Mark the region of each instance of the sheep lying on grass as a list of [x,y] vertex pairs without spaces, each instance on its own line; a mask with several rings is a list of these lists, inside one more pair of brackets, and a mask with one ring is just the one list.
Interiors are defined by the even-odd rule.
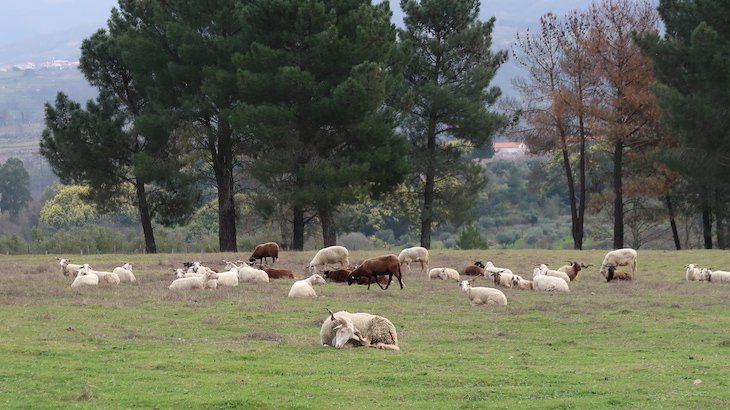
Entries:
[[510,288],[513,286],[513,282],[514,274],[500,271],[498,272],[494,272],[490,274],[493,278],[495,285]]
[[475,261],[473,265],[470,265],[464,268],[463,274],[469,276],[484,276],[485,272],[485,265],[481,262],[479,261]]
[[363,346],[387,350],[399,350],[397,333],[395,327],[391,321],[384,317],[363,312],[353,313],[342,311],[334,313],[330,312],[330,316],[326,318],[320,329],[320,337],[322,345],[343,348]]
[[524,289],[533,289],[533,282],[528,280],[523,279],[523,278],[518,275],[513,275],[512,284],[513,288]]
[[97,286],[99,282],[98,276],[89,273],[84,269],[78,271],[74,280],[71,285],[71,288],[75,288],[93,286]]
[[484,304],[488,306],[499,305],[507,305],[507,299],[503,292],[497,289],[484,287],[472,287],[473,280],[465,280],[459,282],[459,286],[466,294],[469,299],[472,306]]
[[325,279],[318,274],[312,274],[309,278],[297,281],[293,283],[289,292],[288,297],[318,297],[313,287],[315,285],[322,285],[326,283]]
[[458,272],[454,269],[450,268],[435,268],[430,270],[429,275],[429,279],[453,280],[459,280],[460,276]]
[[111,272],[115,274],[119,277],[121,283],[136,283],[136,278],[132,272],[133,265],[130,263],[126,263],[120,267],[117,267]]
[[590,264],[583,264],[582,262],[574,261],[569,261],[569,265],[564,265],[556,270],[566,273],[571,281],[575,280],[580,270],[589,268],[594,265]]
[[543,275],[557,277],[563,279],[568,284],[571,280],[567,273],[557,270],[550,270],[546,264],[540,264],[539,267],[540,270]]
[[[196,276],[186,277],[175,279],[169,286],[169,290],[181,290],[204,289],[209,287],[208,282],[209,279],[217,279],[217,273],[210,274],[209,272],[204,270],[202,273]],[[214,285],[210,287],[215,288]]]
[[534,290],[549,292],[570,292],[568,284],[564,279],[557,277],[545,275],[540,268],[535,268],[533,271],[533,275],[532,286]]
[[633,278],[632,274],[629,272],[616,271],[614,266],[609,265],[607,268],[608,272],[606,278],[607,282],[614,280],[632,280]]
[[718,283],[730,283],[730,272],[717,270],[713,271],[708,268],[703,268],[702,273],[704,277],[706,277],[709,282]]
[[57,258],[61,267],[62,274],[65,276],[73,276],[77,274],[79,270],[83,267],[83,264],[71,264],[69,259],[61,258]]
[[686,264],[685,280],[690,281],[704,281],[708,280],[705,269],[699,267],[694,264]]
[[92,270],[88,264],[84,264],[79,272],[83,271],[89,274],[95,275],[99,278],[99,282],[103,283],[116,285],[120,283],[120,279],[118,275],[112,272]]

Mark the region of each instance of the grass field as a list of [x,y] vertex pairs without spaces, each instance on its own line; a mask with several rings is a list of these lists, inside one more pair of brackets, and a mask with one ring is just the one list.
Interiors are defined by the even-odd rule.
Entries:
[[[726,251],[640,251],[637,276],[633,283],[604,283],[594,267],[580,274],[567,295],[503,289],[510,304],[497,308],[473,307],[454,282],[432,281],[416,271],[404,274],[405,290],[392,285],[388,290],[330,283],[316,288],[318,299],[287,299],[292,280],[277,280],[265,285],[243,284],[236,288],[175,293],[166,289],[172,279],[169,269],[194,258],[216,267],[241,255],[221,254],[96,255],[71,258],[107,269],[127,261],[134,262],[139,285],[102,286],[81,291],[69,288],[71,279],[62,276],[55,255],[0,256],[0,408],[90,408],[97,409],[156,408],[164,409],[199,408],[326,409],[330,408],[485,409],[730,408],[730,285],[683,281],[685,263],[730,269],[730,254]],[[319,329],[328,309],[366,311],[388,317],[397,327],[401,352],[362,348],[341,350],[320,346]],[[531,279],[531,267],[543,261],[556,268],[572,258],[599,265],[604,251],[490,250],[486,251],[432,251],[431,265],[461,269],[475,259],[491,260]],[[278,265],[300,272],[315,252],[284,252]],[[351,262],[358,262],[379,252],[353,252]],[[492,286],[485,278],[478,284]]]

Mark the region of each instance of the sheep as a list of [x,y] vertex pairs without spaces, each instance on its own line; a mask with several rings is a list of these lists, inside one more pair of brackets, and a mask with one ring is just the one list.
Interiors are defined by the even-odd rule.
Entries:
[[328,265],[339,263],[341,267],[349,266],[349,252],[344,246],[331,246],[330,247],[324,248],[318,251],[314,258],[312,259],[307,267],[310,273],[314,273],[320,265],[325,269],[327,269]]
[[568,261],[570,265],[564,265],[556,270],[566,273],[571,281],[575,280],[579,271],[582,269],[586,269],[594,265],[590,264],[587,265],[581,262],[575,261]]
[[730,283],[730,272],[717,270],[713,271],[708,268],[703,268],[702,273],[705,278],[707,278],[707,281],[717,283]]
[[608,273],[608,266],[610,265],[615,267],[628,265],[630,267],[632,276],[635,273],[637,265],[637,253],[634,249],[628,248],[624,248],[612,251],[611,251],[606,254],[600,268],[599,273],[607,279]]
[[543,275],[549,276],[558,277],[562,279],[568,284],[571,280],[567,273],[561,271],[551,270],[548,268],[546,264],[541,264],[539,267]]
[[427,249],[423,247],[410,247],[402,250],[399,255],[398,258],[401,265],[405,263],[410,273],[411,269],[410,266],[411,262],[419,262],[421,266],[421,272],[427,272],[429,264],[429,253]]
[[320,330],[320,339],[323,346],[331,346],[337,348],[345,348],[363,346],[386,350],[399,350],[396,328],[391,321],[384,317],[363,312],[351,313],[343,310],[333,314],[330,310],[330,315],[323,323]]
[[220,286],[233,287],[238,286],[239,282],[238,270],[239,269],[235,268],[230,270],[222,272],[219,272],[215,275],[217,276],[215,285],[209,285],[214,289]]
[[133,265],[130,263],[126,263],[120,267],[114,268],[112,272],[116,274],[119,278],[121,283],[136,283],[136,278],[132,272]]
[[71,264],[70,259],[60,258],[55,258],[58,260],[61,267],[61,271],[64,276],[72,276],[78,273],[78,272],[83,266],[83,264]]
[[484,276],[485,272],[485,265],[483,264],[479,261],[475,261],[473,265],[469,265],[464,269],[463,274],[469,276]]
[[[170,284],[168,288],[174,291],[181,290],[204,289],[209,287],[209,279],[217,279],[217,273],[212,274],[207,271],[203,271],[200,275],[196,276],[186,277],[176,279]],[[210,287],[216,288],[213,286],[217,286],[217,282],[216,284]]]
[[467,295],[472,306],[483,304],[488,306],[501,305],[507,305],[507,299],[504,293],[497,289],[485,287],[472,287],[473,280],[468,280],[460,281],[459,286]]
[[487,261],[482,267],[484,268],[484,276],[488,276],[487,273],[506,273],[509,275],[513,275],[513,272],[509,269],[500,267],[496,267],[491,261]]
[[295,277],[294,272],[288,269],[278,268],[273,268],[265,266],[261,266],[260,269],[266,273],[270,279],[276,279],[287,278],[292,279]]
[[533,282],[524,279],[518,275],[513,275],[512,282],[512,284],[513,288],[524,289],[533,289]]
[[495,285],[504,286],[502,287],[512,288],[513,279],[515,275],[511,273],[504,272],[503,270],[499,272],[494,272],[489,275],[493,277]]
[[71,288],[75,288],[89,286],[97,286],[99,282],[99,277],[93,274],[87,272],[87,271],[83,269],[78,271],[74,280],[71,285]]
[[237,268],[238,277],[240,282],[259,283],[269,283],[270,281],[268,274],[264,271],[259,269],[254,268],[245,264],[243,264]]
[[318,297],[312,285],[322,285],[326,283],[325,279],[318,274],[313,274],[306,279],[300,280],[293,283],[289,292],[288,297]]
[[115,285],[120,283],[120,279],[118,275],[112,272],[104,271],[100,271],[92,270],[88,264],[84,264],[80,271],[85,271],[86,273],[96,275],[99,279],[101,283],[111,284]]
[[616,271],[615,266],[609,265],[608,266],[608,272],[606,278],[607,282],[610,282],[612,280],[632,280],[633,278],[631,273],[629,272]]
[[268,242],[266,243],[257,245],[254,250],[250,258],[249,257],[249,262],[254,262],[257,260],[261,260],[266,263],[268,257],[272,258],[272,263],[275,263],[278,258],[279,249],[279,245],[275,242]]
[[355,268],[353,267],[344,268],[333,270],[327,270],[323,272],[323,277],[333,282],[346,282],[350,274]]
[[455,280],[459,281],[460,277],[459,272],[454,269],[448,268],[435,268],[430,270],[429,275],[429,279]]
[[534,268],[533,273],[532,288],[537,291],[556,292],[570,292],[568,284],[564,279],[557,277],[545,275],[543,271],[539,268]]
[[217,271],[208,267],[202,265],[200,261],[194,261],[190,267],[188,271],[192,271],[194,273],[200,274],[206,272],[209,274],[217,273]]
[[[403,285],[399,259],[396,255],[391,254],[367,259],[353,270],[348,278],[348,285],[350,285],[361,277],[368,277],[368,291],[370,288],[370,283],[375,281],[382,290],[387,289],[392,281],[393,274],[399,280],[400,288],[403,289]],[[377,278],[380,275],[388,275],[388,281],[384,289]]]
[[706,273],[705,269],[699,267],[694,264],[689,264],[685,266],[686,270],[685,275],[685,280],[690,281],[704,281],[708,279],[705,273]]

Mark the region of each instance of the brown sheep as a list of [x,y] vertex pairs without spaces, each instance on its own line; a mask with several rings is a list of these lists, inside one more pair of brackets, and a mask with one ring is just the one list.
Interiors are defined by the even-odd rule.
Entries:
[[293,271],[288,269],[278,268],[272,268],[267,266],[263,266],[259,268],[264,271],[268,275],[270,279],[275,279],[288,278],[292,279],[295,277]]
[[271,257],[273,262],[271,263],[275,263],[278,258],[279,248],[278,244],[275,242],[269,242],[257,245],[254,250],[254,251],[249,259],[249,262],[254,262],[257,260],[267,263],[267,258]]
[[323,272],[323,277],[333,282],[346,282],[351,273],[354,269],[354,267],[347,267],[349,268],[344,268],[333,270],[327,270]]
[[464,269],[463,274],[469,276],[484,276],[485,271],[485,267],[483,263],[479,261],[476,261],[473,265],[469,265]]
[[590,264],[587,265],[577,261],[569,261],[569,265],[566,265],[559,268],[556,270],[566,273],[571,281],[574,281],[577,276],[578,272],[582,269],[586,269],[594,265]]
[[[398,256],[391,254],[367,259],[353,270],[347,280],[348,285],[358,281],[360,277],[364,277],[368,278],[368,289],[370,289],[370,284],[374,282],[383,289],[388,288],[392,280],[394,274],[399,281],[401,290],[403,286],[402,278]],[[388,275],[388,281],[385,288],[380,283],[376,277],[380,275]]]
[[608,271],[608,273],[606,278],[608,283],[612,280],[632,280],[633,278],[631,273],[629,272],[616,271],[615,266],[609,265],[608,267],[607,265]]

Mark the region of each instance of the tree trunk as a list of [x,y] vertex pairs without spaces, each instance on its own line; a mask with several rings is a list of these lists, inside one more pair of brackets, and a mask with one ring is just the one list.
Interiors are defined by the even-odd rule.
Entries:
[[319,207],[318,212],[322,228],[323,239],[323,243],[324,247],[336,245],[336,233],[333,215],[332,210],[325,207]]
[[304,244],[304,209],[296,204],[293,208],[293,229],[291,249],[294,250],[299,251],[303,250]]
[[562,147],[562,153],[564,169],[567,180],[569,201],[571,216],[571,231],[574,242],[574,249],[578,250],[580,249],[579,238],[578,212],[575,191],[575,184],[567,144],[565,133],[561,130],[560,136]]
[[622,170],[623,142],[619,141],[614,144],[613,168],[614,200],[614,238],[613,243],[614,249],[619,249],[624,247],[624,222],[623,199]]
[[706,195],[702,195],[703,198],[702,203],[702,221],[703,229],[704,245],[705,249],[713,249],[712,238],[712,220],[711,209],[706,199]]
[[431,115],[428,126],[427,133],[427,142],[426,163],[423,204],[421,215],[421,229],[420,246],[430,250],[433,219],[433,208],[435,188],[435,170],[436,142],[436,128],[437,122],[435,116]]
[[214,143],[210,148],[212,152],[213,166],[217,185],[218,195],[219,233],[219,247],[221,252],[237,252],[236,213],[234,196],[233,160],[231,134],[232,132],[227,122],[220,118],[217,133],[217,150]]
[[717,242],[717,249],[728,249],[728,239],[726,236],[726,230],[725,226],[726,218],[725,205],[724,203],[721,189],[716,187],[714,196],[715,200],[714,211],[715,209],[715,223]]
[[[578,204],[577,238],[575,244],[575,249],[582,250],[584,235],[584,221],[587,197],[586,178],[586,134],[583,115],[581,114],[579,118],[580,149],[579,158],[579,171],[580,189],[579,206]],[[580,94],[582,102],[582,86],[581,88]]]
[[150,213],[145,190],[144,183],[138,177],[135,182],[136,192],[138,203],[138,209],[140,217],[140,221],[143,229],[143,233],[145,241],[145,253],[152,254],[157,253],[156,244],[154,236]]
[[674,213],[672,205],[671,198],[668,193],[665,197],[671,229],[676,250],[681,250],[681,245]]

